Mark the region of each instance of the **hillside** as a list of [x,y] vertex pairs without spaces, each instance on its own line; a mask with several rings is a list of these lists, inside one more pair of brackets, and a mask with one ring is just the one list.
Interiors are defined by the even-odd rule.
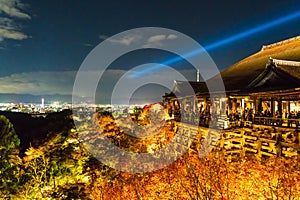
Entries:
[[71,110],[66,110],[58,113],[51,113],[46,116],[48,117],[33,117],[29,114],[24,113],[6,112],[0,112],[0,115],[2,115],[9,119],[9,120],[13,125],[16,132],[21,142],[20,145],[21,156],[27,148],[31,146],[36,147],[38,146],[49,136],[65,132],[74,126],[73,121],[71,117]]

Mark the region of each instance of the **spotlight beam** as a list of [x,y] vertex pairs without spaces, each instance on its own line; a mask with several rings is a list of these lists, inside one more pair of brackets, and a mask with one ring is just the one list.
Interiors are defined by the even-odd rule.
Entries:
[[169,65],[180,61],[184,58],[194,56],[198,54],[199,54],[205,50],[211,50],[216,48],[233,42],[238,40],[249,36],[263,31],[268,29],[282,24],[300,17],[300,10],[298,10],[298,11],[275,20],[258,26],[242,32],[237,34],[212,43],[208,45],[204,46],[204,49],[198,49],[187,53],[181,56],[177,56],[173,58],[169,59],[165,61],[160,64],[151,66],[151,67],[133,73],[128,77],[132,78],[143,75],[149,72],[156,70],[161,67],[161,64],[164,65]]

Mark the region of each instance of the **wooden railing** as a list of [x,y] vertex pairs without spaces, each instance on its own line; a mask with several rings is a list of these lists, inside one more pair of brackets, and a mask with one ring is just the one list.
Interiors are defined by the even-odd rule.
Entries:
[[268,125],[271,126],[287,127],[291,127],[298,128],[300,125],[300,119],[284,119],[280,118],[266,117],[254,117],[254,124]]
[[[299,156],[300,158],[300,133],[296,132],[296,130],[285,128],[281,128],[277,129],[275,128],[265,129],[263,126],[262,129],[238,128],[231,130],[213,130],[203,127],[198,127],[187,124],[181,123],[177,125],[181,127],[178,130],[182,131],[187,139],[190,137],[195,137],[194,143],[188,143],[188,148],[199,153],[200,149],[203,149],[203,142],[207,142],[205,145],[209,144],[208,146],[213,149],[218,151],[222,151],[230,157],[230,155],[237,154],[243,156],[250,153],[255,155],[259,160],[263,157],[280,156],[288,157]],[[183,142],[178,141],[179,145]]]
[[300,134],[293,131],[287,129],[286,131],[282,130],[278,131],[275,129],[270,130],[270,129],[256,131],[252,129],[245,128],[241,128],[233,131],[224,131],[222,136],[220,139],[219,147],[224,150],[225,150],[227,154],[232,154],[237,153],[243,156],[247,153],[254,153],[259,160],[264,156],[269,156],[267,157],[276,156],[282,156],[287,157],[300,156]]

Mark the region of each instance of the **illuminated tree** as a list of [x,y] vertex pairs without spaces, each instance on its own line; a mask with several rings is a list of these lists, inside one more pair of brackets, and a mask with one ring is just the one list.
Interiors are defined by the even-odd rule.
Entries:
[[19,180],[19,173],[18,173],[20,168],[21,160],[18,155],[19,153],[19,149],[20,141],[13,127],[13,126],[8,119],[4,116],[0,116],[0,188],[2,188],[5,194],[6,193],[12,193],[16,192]]

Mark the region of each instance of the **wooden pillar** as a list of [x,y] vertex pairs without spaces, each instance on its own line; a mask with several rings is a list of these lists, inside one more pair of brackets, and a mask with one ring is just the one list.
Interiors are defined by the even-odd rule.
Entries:
[[275,146],[276,150],[276,153],[277,157],[283,156],[282,155],[282,145],[281,147],[282,133],[281,132],[277,132],[276,135],[276,148]]
[[263,108],[262,105],[262,98],[259,98],[258,103],[258,110],[257,111],[261,112]]
[[178,109],[176,105],[179,105],[175,103],[179,100],[175,99],[173,99],[172,102],[172,114],[175,114],[177,110]]
[[261,143],[260,137],[259,135],[256,142],[256,146],[255,146],[257,151],[256,156],[256,157],[260,162],[262,158],[261,148],[262,144]]
[[[300,148],[298,148],[297,151],[297,157],[299,163],[300,161]],[[300,145],[300,132],[298,132],[298,145]]]
[[180,108],[186,110],[186,98],[185,98],[181,100],[181,107],[183,108]]
[[282,100],[280,97],[278,100],[278,108],[277,108],[280,115],[281,117],[282,115]]
[[274,113],[275,107],[274,99],[272,97],[271,102],[271,116],[274,117],[275,115],[275,111]]
[[253,99],[254,109],[255,113],[254,114],[258,111],[258,106],[257,99],[255,96]]
[[211,98],[207,97],[205,99],[205,110],[209,112],[210,110],[210,99]]
[[227,107],[226,111],[227,117],[230,113],[230,111],[232,107],[231,103],[232,105],[231,99],[229,96],[227,99]]
[[194,97],[193,100],[193,111],[194,113],[197,112],[198,108],[197,105],[198,105],[198,101],[196,97]]
[[243,97],[241,100],[241,106],[244,111],[245,108],[245,99]]
[[232,110],[235,110],[236,112],[237,108],[237,99],[234,98],[232,102]]
[[244,135],[245,131],[241,131],[241,135],[240,133],[241,139],[241,145],[240,149],[241,147],[240,151],[240,155],[242,158],[245,157],[246,152],[245,145],[245,139]]

